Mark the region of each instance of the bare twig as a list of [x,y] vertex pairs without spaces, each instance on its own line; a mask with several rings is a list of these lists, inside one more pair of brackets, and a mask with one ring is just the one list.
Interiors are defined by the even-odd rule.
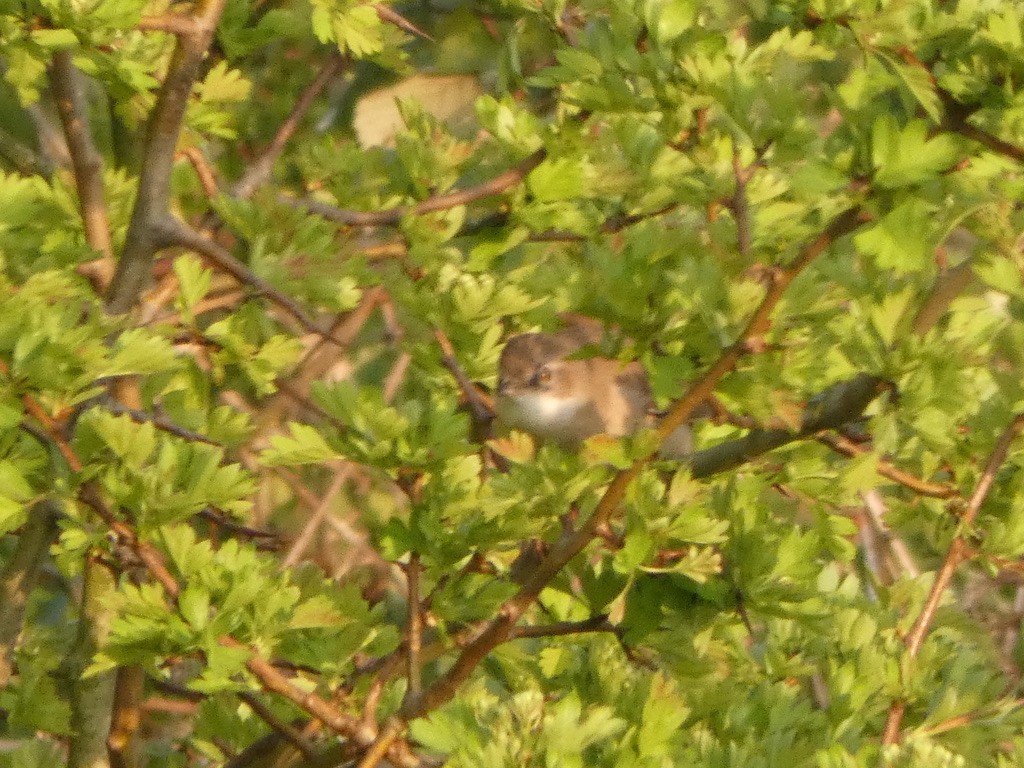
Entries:
[[347,351],[369,319],[373,311],[387,297],[382,288],[376,287],[367,290],[354,310],[339,315],[329,329],[307,353],[287,382],[287,387],[282,380],[277,383],[280,389],[261,409],[255,434],[258,438],[279,427],[279,423],[290,399],[295,399],[296,395],[306,397],[312,382],[321,379],[333,364]]
[[300,732],[290,724],[282,721],[254,694],[247,692],[239,693],[239,698],[247,704],[259,718],[263,720],[272,730],[278,733],[301,753],[306,760],[313,760],[316,754],[316,750]]
[[327,84],[333,79],[342,68],[345,61],[336,49],[328,58],[326,62],[312,82],[308,85],[298,99],[287,119],[283,122],[272,140],[256,161],[251,164],[242,177],[232,188],[231,195],[241,198],[248,198],[269,179],[274,164],[297,129],[303,118]]
[[407,572],[408,590],[407,666],[408,687],[406,697],[409,701],[417,699],[422,694],[421,660],[423,620],[420,599],[420,584],[421,566],[419,553],[413,552],[410,556]]
[[358,764],[357,768],[376,768],[384,758],[389,750],[404,728],[404,724],[397,718],[391,718],[377,739],[364,754],[363,758]]
[[379,18],[383,21],[393,24],[404,31],[423,38],[434,43],[434,38],[407,19],[396,12],[389,6],[383,4],[374,6]]
[[[1024,413],[1015,417],[998,440],[970,499],[960,518],[960,533],[954,537],[943,563],[936,575],[927,599],[905,640],[907,657],[913,659],[918,655],[943,594],[951,581],[957,567],[968,555],[967,533],[992,487],[998,472],[1005,460],[1011,444],[1020,431],[1024,429]],[[900,729],[907,703],[904,699],[897,699],[890,707],[882,738],[882,744],[894,744],[900,742]]]
[[737,246],[739,254],[747,258],[750,253],[752,240],[751,223],[749,201],[747,195],[747,185],[752,175],[752,169],[744,166],[741,160],[739,149],[734,138],[732,160],[735,183],[735,188],[731,204],[733,214],[737,229]]
[[195,146],[189,146],[181,149],[181,154],[185,156],[193,166],[204,192],[208,198],[212,199],[217,196],[219,188],[216,172],[200,149]]
[[547,151],[542,148],[534,152],[511,169],[479,185],[432,197],[410,206],[401,206],[380,211],[356,211],[344,209],[314,200],[297,200],[283,197],[284,202],[299,208],[303,208],[345,226],[373,226],[398,224],[405,216],[423,214],[450,209],[503,193],[523,181],[528,174],[542,162],[547,155]]
[[287,568],[296,564],[304,553],[313,537],[319,529],[320,524],[328,514],[335,499],[342,489],[353,469],[353,464],[347,463],[338,468],[329,487],[314,509],[302,531],[292,544],[282,562],[282,567]]
[[517,626],[510,632],[510,639],[521,639],[572,635],[596,632],[605,632],[618,634],[619,629],[609,621],[606,614],[601,614],[585,620],[560,622],[552,624],[528,626]]
[[235,258],[225,249],[212,240],[204,236],[171,215],[166,215],[149,223],[149,234],[155,246],[179,245],[199,254],[219,269],[229,274],[241,283],[247,285],[271,301],[281,307],[292,316],[307,330],[322,334],[322,329],[298,302],[273,286]]
[[195,20],[190,16],[186,16],[175,14],[165,14],[156,16],[144,16],[138,21],[137,28],[141,31],[160,31],[181,36],[193,35],[196,30]]
[[221,444],[207,436],[176,424],[165,416],[150,414],[144,411],[128,407],[111,400],[103,404],[103,408],[117,415],[126,415],[133,421],[140,424],[149,423],[154,425],[157,429],[190,442],[199,442],[214,446],[220,446]]
[[455,355],[455,351],[449,339],[441,329],[435,327],[434,335],[443,353],[442,362],[456,380],[470,409],[473,420],[478,424],[486,425],[490,423],[494,416],[494,406],[484,394],[480,392],[460,366]]
[[876,530],[886,542],[899,563],[904,573],[912,578],[916,578],[920,574],[920,570],[904,541],[890,531],[885,521],[885,505],[877,490],[873,489],[862,494],[869,517]]
[[[942,499],[947,499],[957,495],[957,489],[946,484],[929,482],[897,468],[888,461],[879,458],[875,469],[879,474],[912,490],[918,495]],[[826,433],[818,436],[818,441],[828,446],[839,453],[849,457],[855,457],[865,455],[868,451],[846,438],[840,435]]]

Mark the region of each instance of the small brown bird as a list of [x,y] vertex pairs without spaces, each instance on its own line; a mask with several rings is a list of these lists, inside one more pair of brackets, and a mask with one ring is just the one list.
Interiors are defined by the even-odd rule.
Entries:
[[[600,341],[601,335],[593,325],[577,321],[557,334],[531,333],[515,336],[508,341],[500,357],[497,408],[498,415],[506,424],[567,448],[574,448],[587,438],[601,433],[616,437],[631,435],[643,428],[656,426],[657,419],[647,373],[642,364],[601,357],[566,359],[587,345]],[[687,425],[675,429],[663,445],[659,455],[668,458],[683,458],[692,452],[692,433]]]

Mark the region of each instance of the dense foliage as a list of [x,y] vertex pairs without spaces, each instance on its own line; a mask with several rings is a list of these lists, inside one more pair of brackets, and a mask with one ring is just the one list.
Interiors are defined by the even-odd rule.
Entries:
[[[778,3],[678,0],[500,0],[379,6],[351,0],[203,0],[194,5],[122,0],[22,0],[0,9],[0,652],[1,762],[15,766],[430,766],[921,766],[1024,766],[1020,629],[1024,608],[1024,455],[1013,440],[1024,425],[1024,214],[1024,5],[1004,0],[816,0]],[[555,329],[566,310],[600,319],[610,328],[605,354],[643,361],[668,423],[682,423],[708,398],[716,415],[696,423],[697,453],[684,466],[653,460],[660,434],[590,441],[578,453],[539,445],[491,420],[496,364],[504,340],[527,329]],[[383,119],[364,94],[403,84],[402,129],[368,136]]]

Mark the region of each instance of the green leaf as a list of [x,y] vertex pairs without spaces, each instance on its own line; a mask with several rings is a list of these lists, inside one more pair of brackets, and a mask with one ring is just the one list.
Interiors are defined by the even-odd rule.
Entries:
[[549,158],[533,169],[527,178],[527,185],[530,192],[538,201],[544,202],[573,199],[583,196],[585,190],[584,167],[578,159],[562,158],[553,159]]
[[210,595],[206,589],[191,582],[184,590],[178,598],[178,605],[181,615],[194,629],[201,630],[206,626],[209,620],[210,600]]
[[274,435],[269,439],[270,447],[260,454],[261,463],[267,466],[314,463],[340,458],[341,454],[327,443],[317,428],[292,421],[289,425],[290,436]]
[[883,217],[873,226],[858,233],[854,238],[857,249],[864,254],[874,256],[879,269],[893,269],[898,273],[922,272],[929,264],[933,249],[931,225],[934,206],[923,199],[912,197],[905,200]]
[[896,188],[919,184],[936,177],[942,172],[950,170],[958,158],[959,148],[955,138],[943,133],[928,140],[928,125],[923,121],[911,121],[901,130],[893,115],[885,114],[876,119],[872,132],[872,154],[875,170],[874,182],[884,188]]

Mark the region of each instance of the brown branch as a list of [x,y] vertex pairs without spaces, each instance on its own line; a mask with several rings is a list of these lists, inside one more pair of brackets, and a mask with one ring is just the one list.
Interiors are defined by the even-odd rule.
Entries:
[[136,735],[141,724],[142,697],[144,692],[145,672],[139,664],[118,667],[115,689],[112,722],[107,740],[107,745],[113,758],[111,762],[118,766],[136,766],[138,762],[138,746]]
[[[918,494],[923,496],[944,499],[952,498],[958,494],[958,489],[945,484],[929,482],[900,469],[884,459],[879,459],[876,466],[876,471],[882,476],[908,488]],[[864,455],[869,452],[842,435],[830,434],[820,434],[817,438],[819,442],[848,457],[855,457]]]
[[442,362],[452,375],[458,384],[469,407],[474,422],[480,425],[489,425],[494,417],[494,406],[490,399],[480,392],[458,363],[453,346],[444,332],[436,327],[433,332],[435,338],[443,353]]
[[232,188],[230,194],[243,199],[249,197],[270,178],[273,166],[296,131],[303,118],[325,87],[341,69],[345,62],[338,51],[334,51],[315,78],[303,91],[289,115],[281,125],[270,143],[255,162],[251,164],[242,177]]
[[708,373],[671,408],[658,427],[659,438],[663,441],[669,437],[673,431],[684,424],[693,412],[712,395],[715,383],[736,364],[741,355],[759,344],[770,327],[772,314],[776,305],[791,282],[816,258],[838,238],[855,230],[861,221],[859,209],[851,208],[838,215],[814,241],[804,249],[791,265],[773,273],[766,293],[741,336],[719,359]]
[[944,89],[936,88],[943,106],[943,126],[949,130],[959,134],[979,144],[993,152],[1009,158],[1019,163],[1024,163],[1024,148],[999,138],[988,132],[971,124],[968,120],[975,110],[968,107],[957,101],[953,95]]
[[[940,569],[936,575],[927,599],[905,640],[907,657],[912,660],[918,655],[944,592],[951,581],[957,566],[968,557],[969,551],[966,536],[989,492],[1015,438],[1024,428],[1024,413],[1014,417],[997,442],[964,512],[960,516],[960,533],[954,537]],[[890,707],[882,738],[882,744],[897,744],[901,739],[900,729],[906,707],[906,701],[898,698]]]
[[115,695],[116,671],[109,670],[87,677],[82,674],[92,661],[94,655],[103,647],[116,611],[111,599],[116,588],[114,573],[92,552],[88,552],[85,563],[79,628],[68,666],[71,679],[71,740],[69,746],[67,768],[92,768],[107,765],[108,757],[107,741],[112,721]]
[[166,75],[148,124],[145,147],[136,200],[116,272],[107,295],[107,309],[114,313],[125,313],[135,305],[150,278],[151,264],[165,233],[159,231],[164,219],[169,218],[170,180],[178,137],[193,85],[198,77],[224,7],[227,0],[200,0],[195,4],[196,14],[190,17],[191,29],[181,32]]
[[[475,639],[469,642],[450,668],[427,689],[416,706],[402,707],[401,714],[405,720],[420,716],[447,702],[492,649],[508,639],[519,619],[561,569],[587,546],[618,508],[629,486],[647,463],[650,457],[639,459],[615,476],[590,516],[578,530],[566,529],[525,581],[519,592],[502,605],[496,618],[487,623]],[[743,353],[757,347],[757,342],[769,329],[773,311],[787,287],[798,274],[839,237],[852,231],[858,226],[859,212],[850,208],[835,218],[815,241],[806,247],[790,266],[778,272],[739,339],[726,349],[715,364],[675,403],[658,429],[659,445],[708,398],[719,380],[732,369]],[[652,447],[652,457],[657,449],[656,445]]]
[[196,22],[191,16],[185,16],[177,14],[165,14],[154,16],[143,16],[135,27],[141,31],[160,31],[180,36],[189,36],[196,33]]
[[149,235],[153,240],[155,247],[177,245],[196,252],[217,268],[229,274],[241,283],[250,287],[295,318],[304,329],[320,334],[324,333],[320,327],[298,302],[257,275],[214,241],[204,236],[170,214],[150,222]]
[[285,740],[297,749],[306,760],[313,760],[316,754],[316,750],[300,732],[290,724],[282,721],[274,715],[272,711],[254,694],[247,692],[242,692],[237,695],[252,709],[254,713]]
[[405,725],[397,718],[391,718],[374,744],[366,751],[362,760],[358,763],[357,768],[376,768],[387,754],[389,749],[400,735]]
[[862,494],[868,516],[875,529],[887,544],[906,575],[915,578],[920,574],[920,570],[905,542],[900,538],[891,532],[885,521],[885,507],[880,495],[877,490],[873,489]]
[[385,22],[390,23],[403,30],[413,35],[421,37],[431,42],[435,42],[434,38],[388,6],[384,5],[376,5],[374,7],[380,19]]
[[208,198],[213,199],[218,195],[219,187],[216,172],[200,149],[194,146],[182,148],[181,154],[188,159],[194,169],[205,194]]
[[161,431],[190,442],[198,442],[220,447],[220,443],[207,436],[176,424],[165,416],[150,414],[142,410],[131,408],[114,401],[110,401],[103,404],[104,409],[116,415],[126,415],[134,422],[140,424],[149,423]]
[[48,67],[48,77],[71,157],[80,210],[87,242],[91,248],[99,252],[107,263],[105,270],[108,281],[113,269],[113,251],[104,193],[102,158],[94,143],[87,120],[88,108],[83,77],[74,65],[71,51],[57,51]]
[[619,629],[609,621],[606,613],[581,621],[568,621],[545,625],[525,626],[514,627],[510,634],[509,640],[572,635],[596,632],[605,632],[618,634]]
[[376,287],[365,291],[358,306],[349,312],[339,314],[329,329],[306,354],[290,377],[286,388],[281,380],[277,383],[280,389],[261,408],[255,432],[257,439],[278,426],[290,399],[294,400],[298,396],[305,398],[313,381],[320,380],[330,368],[350,347],[369,319],[374,309],[387,298],[383,289]]
[[25,608],[43,563],[47,558],[50,545],[55,541],[60,531],[56,523],[58,512],[57,504],[50,500],[44,500],[32,505],[28,512],[28,520],[22,528],[14,551],[0,574],[0,689],[6,688],[13,669],[12,657],[17,639],[22,630]]
[[346,463],[337,469],[330,486],[315,506],[311,515],[299,536],[294,540],[281,564],[284,569],[293,566],[297,563],[319,529],[320,524],[330,511],[333,502],[344,486],[353,470],[353,464]]
[[407,666],[407,674],[408,686],[406,694],[406,701],[415,701],[422,694],[422,661],[421,657],[422,647],[423,616],[420,601],[420,586],[421,566],[419,553],[413,552],[410,556],[407,572],[408,592]]
[[306,209],[327,219],[346,226],[373,226],[398,224],[405,216],[420,215],[450,209],[503,193],[523,181],[527,175],[545,159],[547,151],[541,147],[511,169],[479,185],[428,198],[414,205],[396,207],[380,211],[355,211],[336,207],[319,201],[282,198],[284,202],[295,207]]
[[737,248],[740,255],[744,257],[749,257],[752,243],[751,221],[749,201],[747,195],[747,185],[752,175],[752,169],[743,166],[735,137],[733,143],[732,161],[735,183],[734,193],[731,202],[731,206],[737,229]]

